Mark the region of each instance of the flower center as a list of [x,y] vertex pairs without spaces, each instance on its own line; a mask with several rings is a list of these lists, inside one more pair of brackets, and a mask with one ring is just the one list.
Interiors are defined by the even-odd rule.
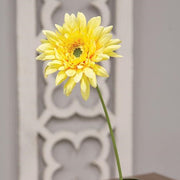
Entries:
[[76,48],[73,53],[74,56],[76,57],[80,57],[82,53],[82,52],[81,48]]

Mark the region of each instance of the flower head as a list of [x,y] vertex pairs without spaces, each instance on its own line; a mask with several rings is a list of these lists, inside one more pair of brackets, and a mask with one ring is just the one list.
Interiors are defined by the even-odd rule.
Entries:
[[104,68],[98,64],[100,61],[107,60],[111,57],[122,57],[113,51],[117,50],[120,46],[121,41],[118,39],[112,39],[112,34],[110,33],[113,27],[111,26],[106,27],[100,26],[101,22],[101,16],[91,18],[87,23],[84,14],[79,12],[76,17],[74,14],[65,14],[64,22],[63,26],[55,25],[58,31],[52,32],[54,31],[44,30],[43,33],[47,39],[40,40],[42,44],[36,50],[41,53],[36,59],[45,61],[50,60],[47,64],[45,71],[45,77],[57,71],[58,71],[56,78],[56,85],[60,84],[67,79],[68,79],[64,86],[64,92],[68,97],[77,83],[80,82],[81,94],[84,100],[88,99],[90,92],[90,85],[95,88],[97,87],[96,75],[104,77],[108,77],[108,74]]

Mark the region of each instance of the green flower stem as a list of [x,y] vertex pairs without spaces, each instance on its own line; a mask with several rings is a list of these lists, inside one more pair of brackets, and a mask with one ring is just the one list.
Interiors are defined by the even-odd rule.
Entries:
[[101,103],[103,108],[107,121],[110,132],[111,137],[112,141],[115,154],[117,164],[119,175],[119,180],[123,180],[121,168],[120,163],[119,157],[117,149],[117,145],[116,144],[114,135],[112,127],[110,121],[109,117],[104,101],[100,90],[98,86],[96,87]]

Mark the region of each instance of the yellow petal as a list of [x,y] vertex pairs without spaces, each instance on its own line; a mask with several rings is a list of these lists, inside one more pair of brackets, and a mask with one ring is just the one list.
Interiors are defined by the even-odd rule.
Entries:
[[46,39],[41,39],[40,42],[43,43],[48,43],[50,42]]
[[58,43],[57,34],[55,32],[47,30],[43,30],[43,33],[47,38],[50,43],[54,44]]
[[57,71],[57,68],[53,68],[49,66],[48,65],[45,69],[45,70],[44,74],[45,78],[50,74],[51,74]]
[[62,62],[57,60],[52,60],[54,61],[50,61],[47,65],[51,67],[52,68],[54,68],[59,69],[59,68],[62,64]]
[[102,44],[108,44],[109,46],[109,43],[112,37],[112,34],[107,34],[103,36],[99,39],[99,43]]
[[55,47],[54,52],[55,50],[55,55],[58,60],[62,60],[62,57],[57,49]]
[[99,26],[98,27],[97,26],[93,32],[94,35],[96,40],[98,40],[100,38],[104,28],[105,27]]
[[46,55],[43,53],[41,54],[35,58],[37,59],[35,60],[46,60],[44,59]]
[[67,76],[71,77],[75,75],[76,74],[76,70],[72,69],[68,69],[66,72]]
[[110,45],[112,46],[108,46],[104,49],[104,53],[106,53],[111,52],[120,48],[122,46],[120,45]]
[[84,71],[85,75],[90,78],[93,78],[95,75],[94,71],[90,68],[85,68]]
[[120,58],[124,56],[118,54],[114,52],[110,52],[106,54],[110,55],[108,56],[115,57],[120,57]]
[[69,26],[71,27],[71,31],[72,30],[76,29],[78,23],[77,22],[76,16],[73,14],[71,14],[69,22]]
[[70,16],[67,12],[64,17],[64,22],[67,23],[68,23],[70,19]]
[[56,37],[56,33],[52,31],[48,30],[44,30],[42,31],[45,36],[48,37]]
[[74,78],[74,81],[77,83],[81,80],[82,76],[83,73],[81,72],[78,73],[77,72]]
[[47,49],[44,53],[48,55],[54,55],[54,48],[53,45],[51,49]]
[[55,64],[61,65],[62,63],[63,62],[58,60],[54,60],[50,62],[49,61],[48,65],[55,65],[53,64],[57,65]]
[[85,76],[83,76],[81,80],[81,94],[84,100],[87,100],[89,98],[90,90],[90,86],[88,78]]
[[89,20],[87,27],[89,32],[91,32],[97,27],[101,24],[101,17],[99,16],[95,17],[94,17]]
[[121,43],[122,41],[118,39],[111,39],[108,44],[109,45],[116,45]]
[[95,62],[99,62],[104,60],[108,60],[110,57],[108,55],[104,54],[99,54],[97,58],[96,57]]
[[61,26],[57,24],[55,24],[55,26],[60,33],[62,33],[63,30],[62,26]]
[[42,31],[44,35],[48,38],[56,38],[57,37],[55,32],[48,30],[44,30]]
[[72,77],[70,78],[69,79],[64,86],[64,94],[67,96],[69,96],[71,93],[76,84],[73,78]]
[[86,18],[83,13],[78,12],[77,17],[78,22],[79,20],[80,29],[83,30],[86,28]]
[[82,69],[83,67],[83,65],[78,65],[77,67],[78,69]]
[[57,58],[53,55],[46,55],[43,60],[53,60]]
[[65,67],[63,65],[59,67],[58,70],[61,70],[59,71],[64,70],[65,70]]
[[45,61],[48,60],[52,60],[56,59],[54,55],[47,55],[44,53],[43,53],[36,57],[36,60],[41,60]]
[[110,33],[113,28],[113,26],[107,26],[109,27],[105,27],[103,33],[105,34]]
[[61,71],[57,74],[56,79],[56,85],[57,85],[61,84],[65,79],[66,81],[67,76],[65,72],[64,71]]
[[101,66],[97,64],[94,66],[95,73],[99,76],[105,77],[109,77],[109,76],[106,70],[104,70],[106,69]]
[[97,82],[96,75],[94,75],[93,78],[89,78],[89,81],[92,87],[96,88],[97,86]]
[[49,43],[44,43],[40,45],[36,50],[36,51],[41,52],[48,50],[53,49],[52,45]]

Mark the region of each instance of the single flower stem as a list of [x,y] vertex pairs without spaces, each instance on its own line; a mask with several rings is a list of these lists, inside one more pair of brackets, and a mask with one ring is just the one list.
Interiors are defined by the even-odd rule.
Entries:
[[119,180],[123,180],[121,168],[119,157],[117,149],[117,147],[113,131],[110,121],[106,106],[103,99],[101,92],[98,86],[96,88],[101,102],[106,118],[108,125],[112,141],[115,154],[117,164],[119,175]]

